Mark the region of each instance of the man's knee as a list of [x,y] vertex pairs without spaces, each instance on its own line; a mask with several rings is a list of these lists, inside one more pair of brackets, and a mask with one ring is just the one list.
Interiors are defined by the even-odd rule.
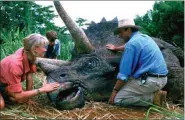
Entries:
[[124,101],[128,98],[127,97],[126,95],[120,95],[118,93],[114,99],[114,103],[115,105],[122,104],[128,104]]
[[130,98],[130,96],[133,94],[131,92],[123,88],[117,93],[117,94],[114,99],[114,102],[118,102],[122,100]]
[[121,101],[120,96],[116,95],[114,99],[114,103],[116,103],[120,101],[120,99]]
[[116,96],[114,100],[114,104],[117,105],[124,106],[124,107],[135,104],[136,103],[140,102],[140,97],[137,97],[129,95],[124,95],[126,96]]
[[114,105],[120,106],[124,106],[125,107],[129,105],[129,104],[126,99],[122,98],[124,99],[116,99],[115,97],[114,101]]

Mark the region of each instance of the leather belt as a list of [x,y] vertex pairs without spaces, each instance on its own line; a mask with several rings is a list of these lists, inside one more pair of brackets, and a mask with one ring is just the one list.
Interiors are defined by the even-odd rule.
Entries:
[[148,73],[147,75],[151,77],[167,77],[167,73],[166,75],[154,74]]

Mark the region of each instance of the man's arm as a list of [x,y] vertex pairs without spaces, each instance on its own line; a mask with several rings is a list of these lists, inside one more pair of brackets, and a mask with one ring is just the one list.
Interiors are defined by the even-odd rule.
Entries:
[[110,97],[109,102],[111,104],[115,103],[114,102],[115,97],[121,88],[126,82],[127,80],[128,82],[128,76],[130,76],[132,71],[133,64],[133,60],[135,55],[134,49],[128,48],[123,52],[125,52],[123,56],[122,57],[120,65],[120,68],[117,78],[118,79],[116,83],[112,93]]
[[113,104],[114,102],[115,96],[117,95],[117,91],[118,93],[122,86],[123,87],[125,83],[123,80],[117,80],[116,84],[115,85],[111,95],[109,99],[108,103]]
[[113,90],[117,91],[118,92],[125,83],[123,80],[117,80],[116,84],[115,85]]

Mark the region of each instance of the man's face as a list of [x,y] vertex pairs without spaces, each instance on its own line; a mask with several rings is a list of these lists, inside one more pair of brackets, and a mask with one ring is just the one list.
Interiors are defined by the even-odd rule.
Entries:
[[121,29],[119,33],[119,38],[123,39],[126,43],[129,39],[130,38],[129,33],[129,29],[125,30],[126,29]]
[[49,45],[52,46],[54,45],[54,42],[49,42]]

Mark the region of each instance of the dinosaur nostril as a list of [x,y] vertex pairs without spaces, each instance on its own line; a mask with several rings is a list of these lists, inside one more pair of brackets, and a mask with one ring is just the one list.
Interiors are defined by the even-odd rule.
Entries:
[[65,77],[67,75],[65,74],[61,74],[60,77]]

